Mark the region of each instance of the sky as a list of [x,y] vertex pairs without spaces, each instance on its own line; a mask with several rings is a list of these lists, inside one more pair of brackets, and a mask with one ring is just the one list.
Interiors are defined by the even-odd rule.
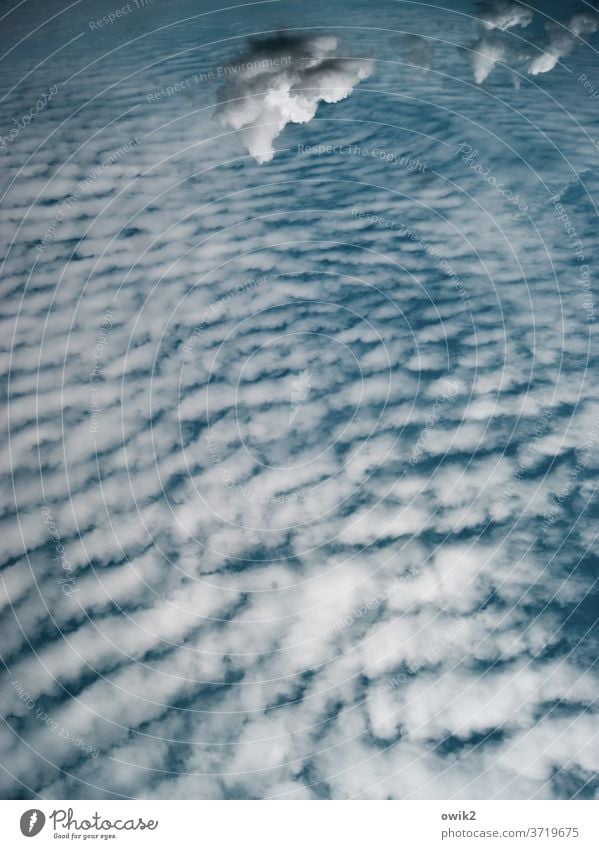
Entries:
[[204,0],[48,3],[25,0],[1,13],[0,133],[3,440],[0,499],[0,795],[12,799],[593,799],[599,796],[597,513],[595,492],[599,458],[595,279],[599,185],[599,10],[592,2],[459,2],[270,0],[224,7]]

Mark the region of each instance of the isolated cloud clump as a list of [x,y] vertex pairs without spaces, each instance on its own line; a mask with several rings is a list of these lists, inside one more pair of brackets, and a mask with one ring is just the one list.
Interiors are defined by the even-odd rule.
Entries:
[[471,58],[474,79],[477,85],[481,85],[494,68],[496,64],[505,58],[505,50],[503,45],[484,37],[474,46]]
[[[527,27],[532,21],[532,12],[519,3],[508,0],[499,0],[499,2],[479,2],[477,9],[480,23],[485,31],[472,47],[470,57],[474,78],[477,85],[482,84],[493,70],[498,62],[504,61],[508,55],[508,43],[501,34],[514,27]],[[490,33],[493,29],[498,31]]]
[[[470,56],[475,82],[480,85],[488,77],[498,62],[505,62],[512,66],[523,63],[528,73],[533,76],[553,70],[560,60],[571,53],[579,41],[599,30],[599,16],[595,11],[578,13],[571,16],[567,23],[561,24],[551,21],[546,24],[547,40],[532,60],[528,51],[519,43],[515,44],[507,31],[515,27],[525,28],[533,21],[532,11],[519,3],[508,0],[486,0],[477,5],[478,18],[482,30],[476,43],[470,49]],[[516,87],[519,87],[517,77],[514,77]]]
[[516,26],[525,27],[529,25],[532,21],[533,17],[532,11],[517,2],[509,2],[509,0],[505,0],[505,2],[483,2],[479,4],[478,14],[482,24],[486,29],[491,30],[496,29],[504,31]]
[[230,69],[230,77],[219,90],[219,103],[213,116],[221,125],[241,132],[243,142],[250,154],[260,163],[270,161],[274,155],[273,141],[278,137],[288,123],[306,123],[315,117],[319,102],[336,103],[348,97],[359,82],[371,75],[375,64],[371,59],[337,58],[333,54],[339,44],[337,38],[330,36],[289,36],[282,34],[270,38],[251,40],[249,49]]
[[576,45],[577,40],[594,33],[599,29],[599,15],[590,13],[575,14],[566,25],[562,26],[551,23],[547,24],[547,30],[549,34],[549,43],[541,54],[533,59],[528,68],[529,74],[536,75],[551,71],[562,58],[570,54]]

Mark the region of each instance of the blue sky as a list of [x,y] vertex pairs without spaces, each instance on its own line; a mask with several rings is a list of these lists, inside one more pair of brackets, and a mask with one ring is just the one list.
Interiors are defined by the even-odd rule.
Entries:
[[26,2],[3,21],[2,174],[2,365],[6,378],[6,445],[2,461],[2,653],[0,790],[8,798],[596,798],[598,786],[595,482],[599,454],[599,406],[593,386],[599,77],[596,10],[592,4],[448,3],[264,2],[223,9],[210,3],[77,4],[67,10]]

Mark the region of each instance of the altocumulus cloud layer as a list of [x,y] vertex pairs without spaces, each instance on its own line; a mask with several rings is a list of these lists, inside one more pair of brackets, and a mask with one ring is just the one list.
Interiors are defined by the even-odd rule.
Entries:
[[373,30],[371,7],[341,2],[317,13],[308,4],[259,4],[226,12],[198,5],[140,8],[97,26],[113,7],[85,6],[30,35],[37,8],[16,10],[3,36],[12,58],[6,69],[0,120],[19,131],[2,145],[2,364],[8,380],[8,450],[2,459],[2,582],[1,791],[8,797],[77,798],[589,798],[598,795],[596,567],[593,501],[599,456],[599,407],[591,378],[597,367],[593,266],[597,249],[597,52],[578,40],[549,73],[533,75],[507,51],[484,86],[472,84],[472,30],[503,39],[528,34],[521,51],[537,56],[564,7],[529,16],[519,4],[460,5],[434,13],[382,2],[375,7],[388,31]]

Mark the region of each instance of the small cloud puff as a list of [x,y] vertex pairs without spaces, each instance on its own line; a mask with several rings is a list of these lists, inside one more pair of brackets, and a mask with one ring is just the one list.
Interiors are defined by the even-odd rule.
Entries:
[[471,60],[474,78],[477,85],[481,85],[495,67],[498,62],[502,61],[505,57],[505,49],[503,45],[487,37],[482,37],[472,48]]
[[497,29],[503,31],[507,30],[515,26],[526,27],[532,22],[533,16],[532,11],[517,2],[510,2],[510,0],[499,0],[499,2],[481,2],[478,7],[478,14],[481,22],[484,27],[489,30]]
[[231,75],[219,91],[220,101],[213,116],[221,125],[241,131],[243,142],[250,154],[260,163],[270,161],[274,155],[273,141],[278,137],[288,123],[307,123],[314,117],[320,102],[335,103],[348,97],[359,82],[372,74],[374,66],[373,60],[337,58],[332,55],[338,46],[338,40],[331,36],[292,36],[281,34],[265,39],[251,39],[249,50],[233,65],[223,70]]

